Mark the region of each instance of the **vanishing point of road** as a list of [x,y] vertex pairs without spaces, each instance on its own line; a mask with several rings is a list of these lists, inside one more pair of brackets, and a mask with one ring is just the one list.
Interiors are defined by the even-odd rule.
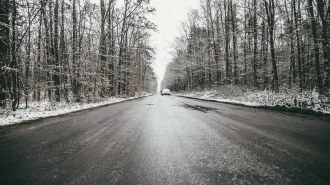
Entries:
[[165,96],[156,95],[142,98],[111,105],[12,126],[0,127],[0,184],[6,185],[15,184],[99,184],[148,184],[152,185],[161,184],[299,184],[330,184],[330,118],[322,116],[312,116],[219,103],[172,96]]

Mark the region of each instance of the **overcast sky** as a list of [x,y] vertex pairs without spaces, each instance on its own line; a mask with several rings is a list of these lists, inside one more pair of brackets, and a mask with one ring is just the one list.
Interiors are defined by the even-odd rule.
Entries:
[[174,42],[175,37],[180,37],[179,29],[181,22],[186,20],[189,9],[197,9],[199,6],[199,0],[151,0],[150,2],[152,7],[156,8],[155,15],[149,17],[149,19],[157,25],[159,32],[153,33],[152,38],[152,44],[156,49],[156,54],[155,58],[154,65],[155,72],[160,81],[165,71],[166,64],[170,62],[171,58],[172,58],[170,53],[171,49],[170,44]]

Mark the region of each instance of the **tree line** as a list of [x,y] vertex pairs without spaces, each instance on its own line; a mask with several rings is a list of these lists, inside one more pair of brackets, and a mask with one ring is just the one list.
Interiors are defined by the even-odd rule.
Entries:
[[329,42],[330,0],[264,0],[260,1],[254,0],[200,0],[200,10],[191,10],[186,21],[182,23],[180,36],[173,45],[174,51],[173,60],[168,66],[162,86],[168,87],[175,91],[187,90],[189,91],[210,89],[221,86],[236,85],[252,89],[269,90],[276,92],[283,88],[295,89],[299,92],[306,90],[314,90],[324,95],[329,94],[330,82],[330,47]]
[[149,0],[125,0],[118,2],[114,0],[100,0],[100,4],[94,4],[87,0],[0,0],[0,104],[4,106],[10,103],[13,110],[17,109],[20,101],[24,100],[27,107],[29,101],[36,101],[48,99],[55,102],[65,101],[70,102],[77,102],[85,100],[91,101],[95,98],[118,96],[131,96],[143,92],[151,92],[156,89],[157,83],[151,65],[151,61],[154,55],[154,50],[149,44],[151,32],[156,30],[156,26],[147,19],[147,15],[152,13],[156,10],[149,6]]

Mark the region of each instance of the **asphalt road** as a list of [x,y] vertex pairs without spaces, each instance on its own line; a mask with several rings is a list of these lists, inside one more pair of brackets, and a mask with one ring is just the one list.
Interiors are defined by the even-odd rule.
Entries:
[[14,184],[151,184],[306,184],[330,184],[330,119],[325,117],[318,117],[211,102],[190,99],[181,97],[157,95],[143,98],[107,106],[27,123],[9,127],[0,127],[0,184],[6,185]]

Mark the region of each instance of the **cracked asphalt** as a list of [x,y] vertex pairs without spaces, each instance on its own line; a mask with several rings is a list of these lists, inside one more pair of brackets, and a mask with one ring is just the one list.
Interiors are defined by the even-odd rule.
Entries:
[[0,184],[153,184],[330,184],[330,118],[324,116],[320,117],[240,106],[221,103],[204,101],[179,97],[154,95],[149,97],[129,101],[51,118],[34,121],[12,126],[0,127]]

